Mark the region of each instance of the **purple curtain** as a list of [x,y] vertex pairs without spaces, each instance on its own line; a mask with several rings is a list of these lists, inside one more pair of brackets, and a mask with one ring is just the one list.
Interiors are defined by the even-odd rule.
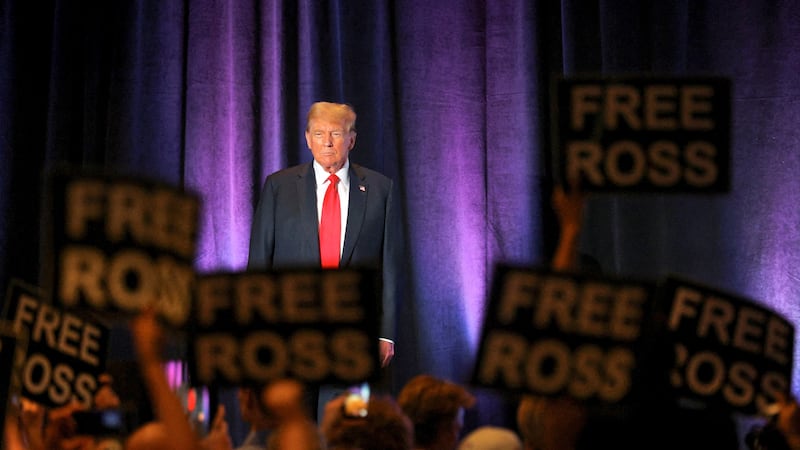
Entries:
[[660,2],[499,0],[292,1],[222,0],[41,1],[1,0],[0,13],[0,282],[16,277],[36,283],[38,274],[41,179],[46,167],[65,161],[159,178],[197,191],[204,200],[197,270],[244,268],[250,219],[260,186],[268,172],[312,158],[303,141],[304,114],[311,102],[323,99],[352,103],[358,113],[358,140],[351,159],[397,179],[402,186],[408,247],[407,292],[401,308],[394,376],[395,386],[422,371],[465,382],[471,370],[494,263],[546,264],[555,240],[549,209],[549,85],[552,74],[605,73],[713,74],[731,78],[733,86],[732,192],[713,196],[665,195],[599,195],[590,199],[581,249],[598,259],[607,273],[653,277],[675,272],[762,301],[797,323],[800,266],[799,135],[794,122],[800,115],[800,7],[790,0],[738,2],[715,0]]

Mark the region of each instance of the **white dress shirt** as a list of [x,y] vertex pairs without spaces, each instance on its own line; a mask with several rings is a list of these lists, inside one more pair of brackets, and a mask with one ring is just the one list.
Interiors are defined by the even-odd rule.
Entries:
[[[341,256],[343,245],[347,222],[347,216],[349,204],[349,158],[342,168],[335,173],[339,179],[337,188],[340,200],[341,214],[341,230],[339,251]],[[318,223],[321,218],[322,213],[322,209],[325,193],[330,183],[328,180],[330,173],[326,172],[318,162],[314,161],[313,166],[316,182],[316,192],[318,219]]]

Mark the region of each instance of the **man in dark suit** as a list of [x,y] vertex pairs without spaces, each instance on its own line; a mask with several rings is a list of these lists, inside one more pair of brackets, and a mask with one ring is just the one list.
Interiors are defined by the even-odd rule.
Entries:
[[[399,199],[393,181],[385,175],[350,162],[349,155],[356,142],[356,114],[350,105],[317,101],[309,109],[305,138],[314,158],[312,162],[284,169],[266,177],[251,229],[248,267],[256,269],[273,269],[307,267],[373,267],[381,270],[383,285],[382,307],[379,349],[381,367],[388,366],[394,354],[395,297],[398,289],[398,272],[402,263],[402,235]],[[339,259],[334,252],[331,262],[321,257],[320,242],[320,222],[323,215],[323,200],[331,183],[338,193],[340,228],[333,233],[338,234]],[[331,174],[335,174],[338,179],[330,180]]]

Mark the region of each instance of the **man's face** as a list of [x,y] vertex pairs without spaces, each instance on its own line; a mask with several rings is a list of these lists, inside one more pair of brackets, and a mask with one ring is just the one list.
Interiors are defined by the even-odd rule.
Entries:
[[329,173],[333,173],[340,169],[345,163],[351,150],[355,144],[356,132],[348,132],[344,121],[329,120],[321,119],[315,119],[310,122],[309,127],[305,134],[307,144],[313,155],[315,160]]

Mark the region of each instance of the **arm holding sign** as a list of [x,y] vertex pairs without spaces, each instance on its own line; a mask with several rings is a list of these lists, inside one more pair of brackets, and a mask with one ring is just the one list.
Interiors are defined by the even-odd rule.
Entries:
[[154,308],[146,308],[130,324],[141,373],[147,387],[149,396],[154,408],[157,419],[170,431],[169,436],[171,448],[176,449],[199,449],[200,445],[192,427],[184,412],[181,402],[169,385],[162,364],[162,353],[163,331],[157,321]]
[[783,435],[789,448],[792,449],[800,449],[800,405],[796,399],[792,396],[786,396],[779,401],[780,409],[776,419],[777,428]]
[[582,224],[586,194],[574,187],[568,192],[561,186],[555,186],[552,197],[552,204],[559,223],[559,241],[551,264],[554,270],[573,270],[578,268],[578,241]]
[[[574,450],[587,421],[588,412],[584,405],[578,401],[567,396],[551,397],[529,394],[525,394],[521,398],[516,411],[516,424],[526,449]],[[573,187],[568,191],[561,185],[555,186],[552,196],[552,205],[559,224],[559,240],[550,266],[557,271],[577,270],[580,266],[579,261],[578,244],[587,194],[583,192],[573,182]]]
[[773,416],[762,426],[756,426],[745,436],[745,442],[750,450],[793,450],[800,449],[800,406],[795,398],[789,394],[778,399],[778,412]]

